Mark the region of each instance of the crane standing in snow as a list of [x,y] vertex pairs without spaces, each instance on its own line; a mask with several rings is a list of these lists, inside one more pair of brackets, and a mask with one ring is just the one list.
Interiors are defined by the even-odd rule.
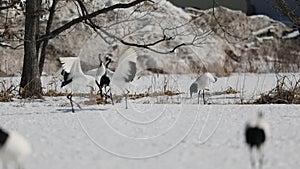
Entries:
[[[125,94],[126,108],[128,108],[127,104],[127,100],[129,89],[130,82],[132,82],[136,74],[137,68],[136,66],[137,56],[136,52],[130,48],[124,52],[120,58],[117,66],[115,72],[108,69],[108,64],[109,66],[111,59],[107,59],[105,66],[102,61],[96,71],[92,69],[85,74],[83,73],[80,65],[80,61],[78,57],[59,57],[62,64],[63,69],[61,74],[63,75],[64,79],[62,83],[61,87],[67,86],[71,87],[72,91],[67,97],[70,101],[72,109],[72,112],[74,112],[72,96],[74,92],[75,92],[82,88],[87,87],[91,88],[91,91],[98,87],[99,87],[100,92],[103,96],[102,88],[105,87],[110,86],[109,90],[111,93],[111,89],[115,87],[122,91],[123,94]],[[113,94],[110,93],[111,99]],[[76,105],[80,108],[78,104]]]
[[[105,97],[105,102],[107,98],[107,93],[110,92],[110,98],[112,102],[112,104],[114,104],[113,102],[111,90],[110,88],[107,92],[106,88],[110,86],[110,81],[111,81],[108,75],[107,76],[108,72],[112,72],[108,69],[109,64],[113,61],[111,60],[113,59],[106,57],[106,61],[107,61],[105,65],[105,70],[103,74],[102,75],[99,80],[96,81],[97,84],[99,88],[99,91],[101,98]],[[103,93],[103,89],[104,87],[104,91]],[[104,92],[105,94],[105,95],[103,94]]]
[[[127,99],[129,91],[129,86],[130,82],[132,82],[136,74],[137,69],[136,67],[137,55],[135,51],[131,48],[128,48],[120,57],[118,64],[116,68],[115,72],[114,72],[108,68],[109,65],[112,61],[111,55],[106,56],[105,61],[104,72],[100,75],[99,79],[97,75],[97,79],[96,83],[98,86],[101,97],[105,97],[106,100],[109,91],[109,94],[113,104],[112,94],[111,90],[115,87],[121,90],[123,95],[124,94],[125,94],[126,106],[127,109]],[[93,75],[96,74],[97,71],[98,70],[94,69],[89,71],[85,74]],[[106,88],[109,87],[108,91]]]
[[[83,88],[87,87],[91,89],[91,92],[97,88],[96,80],[97,82],[101,77],[105,70],[103,62],[100,62],[100,64],[98,67],[94,76],[90,75],[84,74],[81,68],[80,61],[81,60],[77,57],[61,57],[59,58],[62,64],[62,69],[61,75],[63,75],[63,81],[61,85],[61,87],[68,86],[72,90],[70,94],[69,93],[67,97],[70,101],[70,103],[72,108],[72,112],[74,113],[73,102],[72,97],[74,92],[77,92]],[[79,104],[76,105],[80,108]]]
[[263,166],[263,147],[266,141],[269,136],[269,125],[263,120],[263,116],[262,112],[258,112],[258,117],[254,120],[247,122],[245,130],[245,140],[247,145],[248,145],[250,153],[250,160],[252,168],[255,168],[255,161],[253,157],[253,148],[256,148],[258,151],[259,159],[258,168],[262,168]]
[[137,53],[131,47],[124,52],[120,58],[117,66],[115,72],[110,71],[112,70],[106,69],[106,75],[105,73],[103,78],[101,78],[100,82],[100,86],[104,85],[103,86],[108,84],[110,87],[110,93],[112,88],[116,87],[118,89],[122,91],[122,94],[126,95],[125,96],[126,109],[128,108],[127,101],[128,96],[129,92],[129,87],[130,83],[134,80],[137,70],[136,64],[137,60]]
[[2,163],[4,169],[8,167],[6,165],[10,162],[14,162],[17,166],[18,169],[23,169],[24,165],[24,163],[26,159],[32,151],[31,146],[26,139],[16,132],[12,132],[6,131],[0,128],[0,159]]
[[204,97],[204,92],[206,89],[207,91],[210,84],[211,83],[213,83],[217,81],[217,78],[210,73],[208,72],[207,72],[201,75],[191,84],[190,89],[190,96],[192,99],[192,94],[198,92],[198,105],[200,102],[199,100],[200,96],[200,92],[203,91],[203,100],[204,104],[206,104],[205,95]]
[[94,69],[89,70],[84,74],[89,75],[95,77],[96,80],[99,81],[100,81],[100,79],[105,73],[109,65],[112,61],[112,57],[111,54],[106,54],[108,55],[104,55],[106,56],[102,58],[99,54],[99,59],[100,63],[98,67]]

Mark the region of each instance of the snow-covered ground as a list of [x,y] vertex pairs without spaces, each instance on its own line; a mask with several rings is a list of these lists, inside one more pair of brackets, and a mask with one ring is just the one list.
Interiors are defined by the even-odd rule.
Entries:
[[[168,84],[165,89],[174,91],[183,92],[183,94],[171,97],[163,96],[133,100],[129,100],[129,109],[125,109],[124,100],[114,105],[86,105],[82,103],[87,98],[75,97],[73,98],[82,105],[82,110],[76,109],[76,113],[71,113],[66,97],[47,97],[43,100],[15,100],[9,103],[0,103],[0,126],[6,129],[16,130],[27,138],[33,147],[33,154],[29,157],[25,168],[32,169],[67,169],[97,168],[113,169],[117,168],[140,169],[164,169],[168,168],[185,169],[203,168],[208,169],[233,169],[250,168],[249,153],[244,143],[244,126],[246,121],[256,116],[257,111],[263,111],[271,129],[271,137],[267,142],[265,148],[265,169],[273,169],[282,168],[295,169],[299,167],[300,135],[298,131],[300,126],[299,105],[246,105],[236,104],[243,100],[252,100],[258,97],[260,93],[268,91],[275,86],[277,77],[273,74],[234,74],[229,77],[219,78],[217,82],[212,85],[210,90],[206,95],[209,99],[210,105],[197,104],[197,97],[189,98],[188,88],[196,76],[192,75],[172,75],[146,76],[136,80],[132,89],[132,93],[163,91],[164,84]],[[226,90],[230,86],[241,93],[228,95],[224,94],[214,95],[217,93]],[[55,86],[48,85],[52,78],[45,78],[44,83],[45,89],[50,89]],[[6,78],[7,81],[17,82],[18,79]],[[299,79],[299,73],[294,76]]]

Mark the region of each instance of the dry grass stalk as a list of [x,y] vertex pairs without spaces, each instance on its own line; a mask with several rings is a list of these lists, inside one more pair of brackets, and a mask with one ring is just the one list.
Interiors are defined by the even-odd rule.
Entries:
[[165,92],[161,92],[147,93],[133,94],[129,94],[128,97],[133,100],[134,100],[146,97],[151,97],[166,96],[172,96],[176,95],[183,94],[182,92],[174,91],[166,90]]
[[14,94],[12,93],[16,91],[17,91],[17,86],[14,86],[12,83],[8,88],[7,86],[7,82],[4,80],[0,82],[1,86],[2,90],[1,88],[0,95],[0,102],[9,102],[13,101]]
[[300,79],[296,80],[291,80],[286,76],[278,77],[277,75],[277,83],[275,88],[266,93],[261,95],[262,96],[253,103],[260,104],[272,104],[270,103],[277,104],[300,104]]
[[231,94],[236,94],[241,92],[234,89],[230,86],[224,91],[218,91],[213,93],[212,95],[216,95]]
[[53,97],[66,96],[69,94],[67,93],[59,92],[54,90],[51,90],[47,91],[45,94],[44,92],[44,96]]

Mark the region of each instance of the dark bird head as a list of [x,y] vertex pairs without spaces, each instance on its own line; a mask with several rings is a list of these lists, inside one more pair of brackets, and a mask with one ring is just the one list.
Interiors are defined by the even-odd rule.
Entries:
[[106,53],[105,60],[106,61],[110,61],[108,60],[112,61],[112,55],[113,54],[109,53],[107,55]]

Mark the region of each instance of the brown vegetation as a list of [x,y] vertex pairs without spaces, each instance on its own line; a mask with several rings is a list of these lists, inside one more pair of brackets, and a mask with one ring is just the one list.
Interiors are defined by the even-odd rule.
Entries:
[[1,86],[0,95],[0,102],[9,102],[13,101],[13,92],[16,91],[17,86],[11,85],[10,84],[8,88],[7,86],[7,82],[4,80],[0,82]]
[[67,93],[59,92],[54,90],[51,90],[47,91],[45,94],[44,92],[44,96],[55,97],[63,96],[67,96],[69,94]]
[[277,77],[277,85],[273,89],[266,93],[261,95],[262,96],[253,103],[260,104],[272,104],[270,103],[277,104],[300,104],[300,79],[296,80],[295,79],[293,80],[289,79],[287,76],[283,76],[281,77]]

